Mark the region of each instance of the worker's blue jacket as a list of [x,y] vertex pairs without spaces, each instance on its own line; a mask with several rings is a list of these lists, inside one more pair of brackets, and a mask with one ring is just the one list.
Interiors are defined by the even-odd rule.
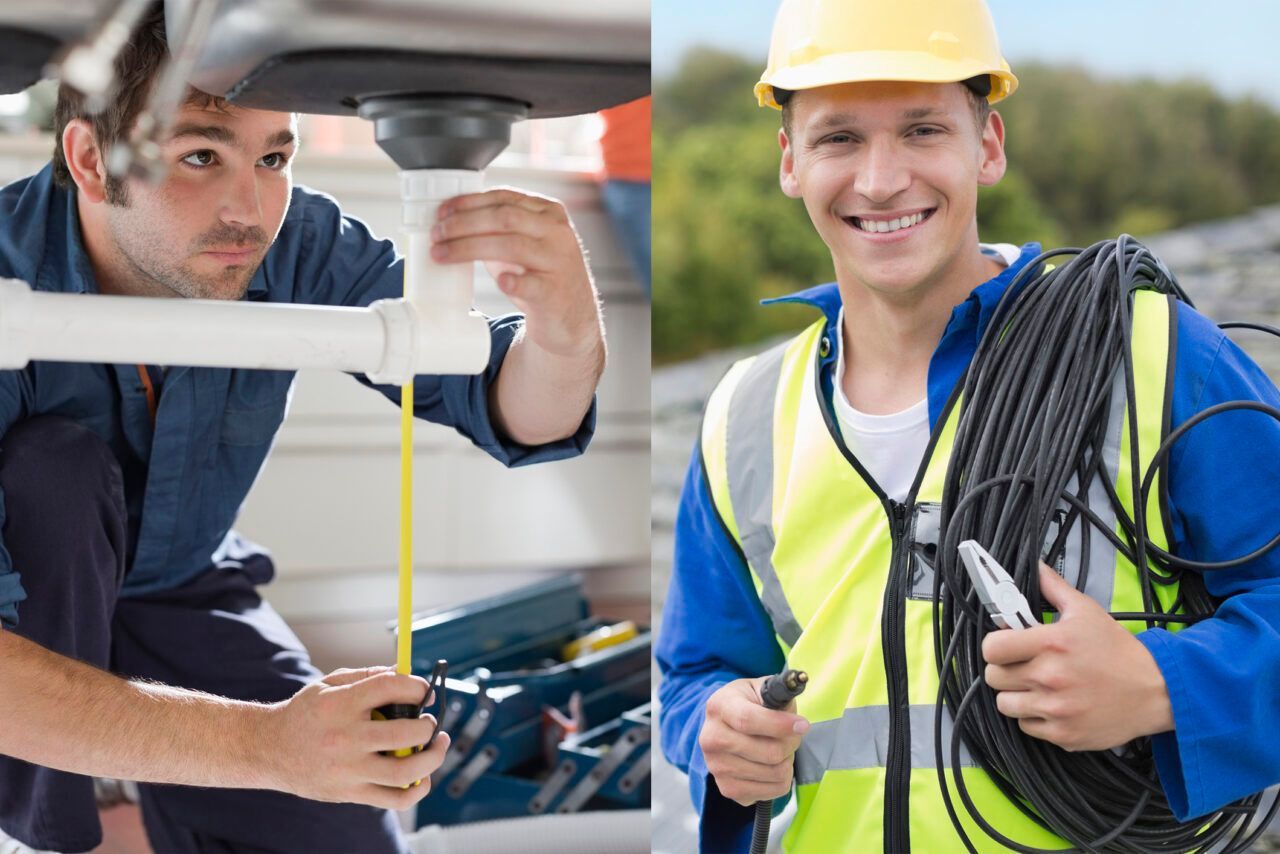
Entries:
[[[1176,633],[1154,628],[1138,635],[1155,660],[1167,684],[1176,730],[1153,737],[1156,765],[1170,804],[1180,820],[1200,815],[1280,781],[1280,617],[1280,552],[1280,548],[1237,568],[1206,573],[1206,587],[1217,597],[1228,597],[1214,617]],[[699,813],[702,851],[746,850],[753,812],[721,796],[708,772],[698,741],[708,695],[731,680],[779,672],[785,660],[742,556],[720,521],[710,495],[697,443],[684,482],[676,524],[674,562],[655,652],[663,676],[659,689],[661,737],[666,758],[688,774],[692,796]],[[1280,532],[1280,423],[1261,413],[1236,411],[1212,417],[1188,432],[1171,453],[1168,493],[1174,536],[1174,554],[1202,562],[1246,555]],[[1179,302],[1170,430],[1215,403],[1255,399],[1280,408],[1280,394],[1265,374],[1211,321]],[[1041,248],[1032,242],[1002,274],[976,288],[964,302],[956,306],[931,361],[928,376],[928,405],[931,430],[970,360],[1003,292]],[[822,365],[827,407],[831,408],[831,372],[842,337],[835,328],[842,301],[835,284],[825,284],[771,302],[806,303],[825,313],[831,350]]]
[[[174,367],[164,376],[155,426],[136,365],[33,362],[20,371],[0,371],[0,438],[17,420],[45,413],[70,417],[99,435],[113,449],[123,472],[129,536],[127,573],[121,595],[127,597],[176,588],[213,566],[240,566],[257,547],[240,538],[231,528],[285,416],[294,372]],[[332,197],[295,187],[281,229],[244,295],[247,301],[365,307],[377,299],[400,297],[403,287],[403,264],[390,241],[375,239],[361,221],[343,216]],[[75,195],[54,185],[50,165],[40,173],[0,188],[0,276],[24,280],[39,292],[96,293],[98,289],[81,238]],[[488,368],[477,376],[419,376],[413,385],[416,416],[453,427],[509,467],[581,454],[594,431],[595,403],[572,438],[534,448],[512,443],[493,430],[488,409],[488,389],[524,319],[512,313],[490,320],[492,347]],[[24,594],[20,573],[0,539],[0,620],[7,629],[15,626]],[[400,386],[374,386],[398,404]],[[4,500],[0,493],[0,531],[4,523]]]

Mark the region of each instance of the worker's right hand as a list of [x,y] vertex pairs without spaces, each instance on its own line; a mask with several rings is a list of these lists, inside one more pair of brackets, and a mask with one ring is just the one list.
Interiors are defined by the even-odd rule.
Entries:
[[808,720],[794,713],[794,700],[784,711],[764,708],[760,696],[761,687],[766,677],[734,680],[712,693],[707,701],[705,720],[699,735],[699,742],[708,768],[721,794],[747,807],[760,800],[769,800],[788,794],[793,776],[793,756],[809,726]]
[[439,733],[429,750],[402,757],[379,753],[424,745],[437,727],[431,714],[414,719],[372,721],[371,710],[391,703],[420,704],[430,688],[422,677],[397,674],[392,668],[373,667],[361,669],[339,669],[308,685],[290,699],[271,707],[267,762],[273,766],[273,787],[313,800],[360,803],[394,810],[406,809],[425,797],[430,789],[430,776],[442,763],[450,742],[446,732]]

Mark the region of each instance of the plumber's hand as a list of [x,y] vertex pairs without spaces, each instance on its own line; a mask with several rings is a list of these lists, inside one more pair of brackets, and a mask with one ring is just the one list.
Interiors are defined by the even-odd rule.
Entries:
[[425,744],[436,730],[436,720],[429,714],[415,720],[371,721],[370,711],[387,703],[420,703],[430,688],[423,678],[399,674],[385,666],[356,669],[339,669],[310,684],[289,699],[271,707],[268,725],[255,734],[259,746],[256,750],[268,775],[269,787],[315,800],[358,803],[400,811],[426,797],[431,787],[430,775],[442,764],[450,742],[447,732],[439,732],[429,749],[403,757],[383,753]]
[[563,205],[554,199],[510,188],[501,188],[455,197],[441,204],[432,233],[432,259],[442,263],[483,261],[500,288],[526,316],[525,338],[551,355],[576,358],[602,351],[601,319],[595,289],[577,233]]

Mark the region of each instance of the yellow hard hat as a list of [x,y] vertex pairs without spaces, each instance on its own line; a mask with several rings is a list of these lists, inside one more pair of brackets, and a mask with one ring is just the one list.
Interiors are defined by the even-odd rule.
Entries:
[[[842,83],[881,80],[924,82],[969,82],[993,104],[1010,95],[1019,83],[1001,54],[994,25],[985,0],[782,0],[773,28],[768,66],[754,90],[760,105],[781,109],[773,88],[795,91]],[[989,92],[985,92],[985,78],[990,81]]]

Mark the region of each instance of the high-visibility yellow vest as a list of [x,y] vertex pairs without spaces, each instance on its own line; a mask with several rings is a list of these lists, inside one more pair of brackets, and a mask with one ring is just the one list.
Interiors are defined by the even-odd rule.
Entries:
[[[714,505],[746,559],[756,588],[790,666],[811,676],[796,709],[813,724],[795,757],[797,815],[782,843],[787,851],[828,853],[878,851],[905,834],[918,853],[964,850],[945,809],[936,772],[934,718],[939,683],[933,649],[933,569],[921,553],[936,545],[940,499],[961,405],[955,398],[939,417],[910,497],[904,505],[887,499],[845,447],[823,400],[818,365],[830,346],[822,320],[788,342],[733,366],[708,400],[700,447]],[[1145,472],[1164,435],[1175,307],[1170,296],[1139,290],[1132,305],[1139,471]],[[1025,845],[1062,849],[1071,845],[1027,818],[961,750],[963,781],[984,819],[1006,836]],[[1137,571],[1097,532],[1087,540],[1090,568],[1083,591],[1114,612],[1144,612]],[[1114,393],[1104,454],[1107,477],[1132,518],[1131,454],[1126,396]],[[981,852],[1006,850],[978,828],[956,798],[953,772],[945,772],[966,833]],[[1164,550],[1169,540],[1155,483],[1146,512],[1148,537]],[[1063,569],[1067,581],[1076,581],[1082,544],[1078,525],[1068,537]],[[1121,533],[1101,484],[1094,482],[1089,504]],[[951,756],[951,717],[944,713],[943,757]],[[1170,610],[1178,589],[1157,585],[1159,600]],[[886,834],[890,821],[899,825],[892,837]],[[1125,624],[1136,633],[1146,624]]]

